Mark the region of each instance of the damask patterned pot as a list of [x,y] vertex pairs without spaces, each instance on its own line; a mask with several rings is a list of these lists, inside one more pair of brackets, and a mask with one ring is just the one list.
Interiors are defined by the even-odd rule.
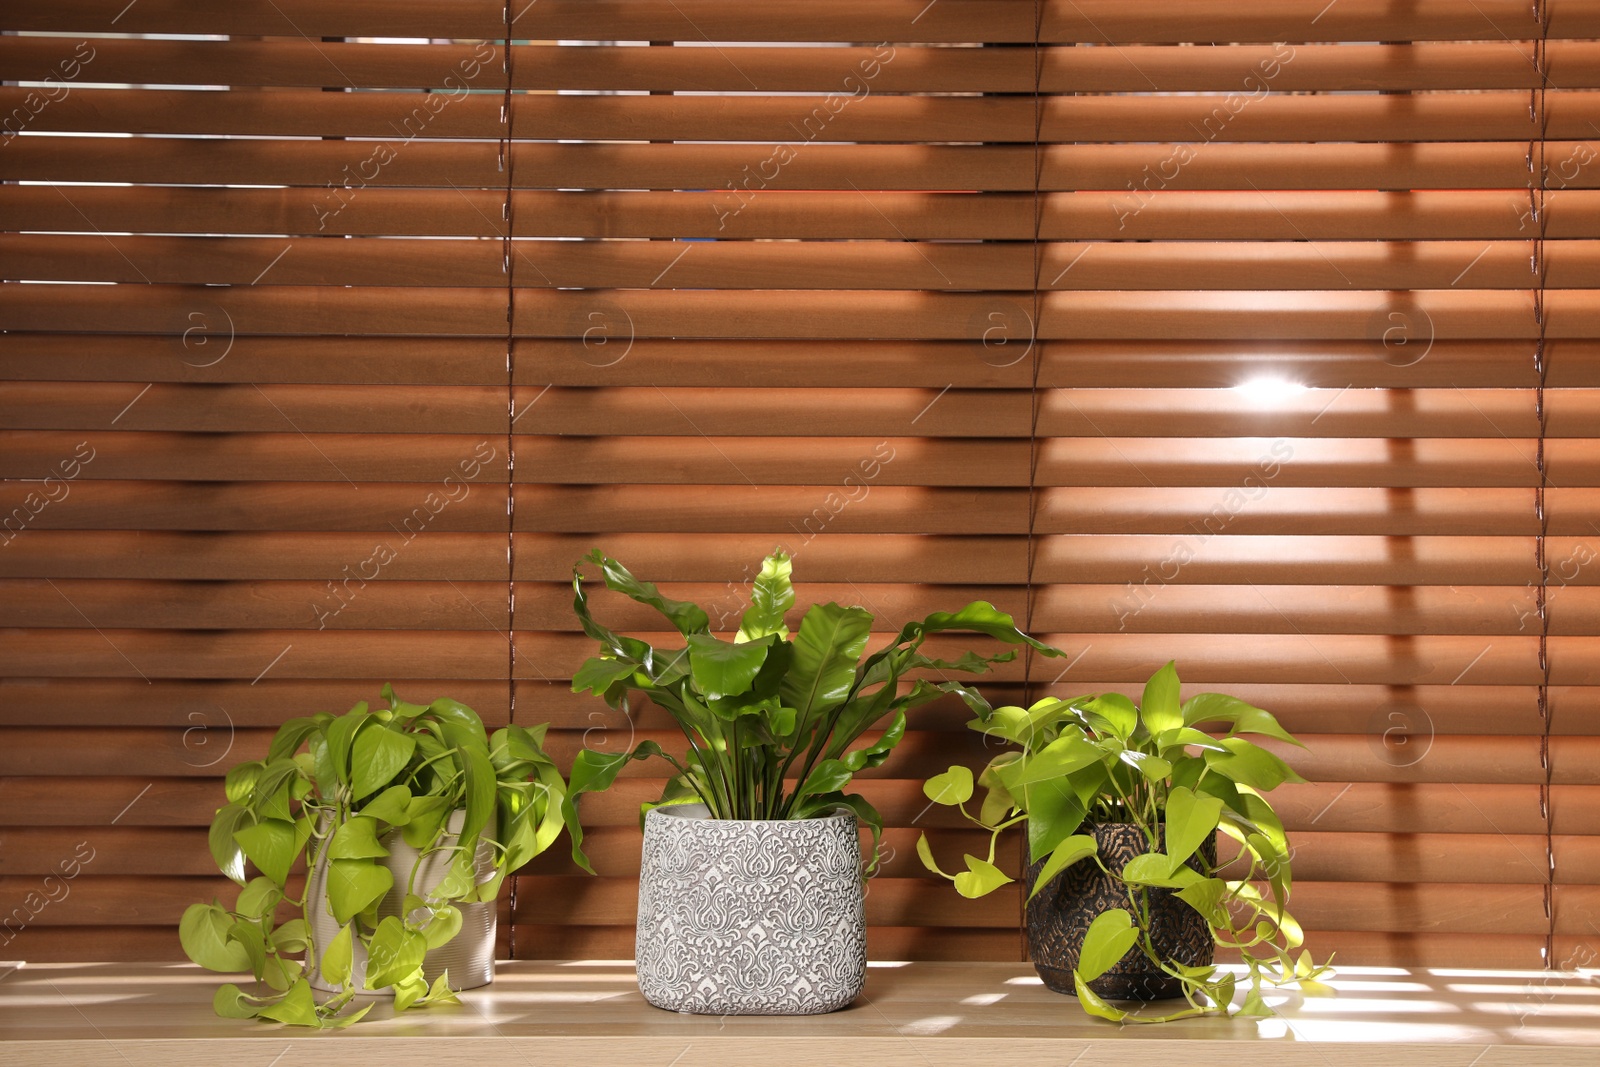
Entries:
[[[1087,858],[1072,865],[1028,903],[1026,916],[1031,960],[1047,987],[1059,993],[1075,994],[1073,974],[1088,926],[1097,915],[1110,908],[1130,906],[1126,889]],[[1215,943],[1205,918],[1169,890],[1149,890],[1154,949],[1162,956],[1191,966],[1212,963]],[[1116,965],[1088,985],[1092,991],[1105,998],[1123,1000],[1156,1000],[1182,996],[1182,984],[1163,972],[1136,946]],[[1128,861],[1150,850],[1143,832],[1134,824],[1097,824],[1078,831],[1094,835],[1103,864],[1119,873]],[[1201,853],[1207,863],[1215,863],[1216,845],[1214,837],[1203,846]],[[1027,881],[1030,891],[1044,863],[1029,864]],[[1187,864],[1200,870],[1200,856]]]
[[701,1014],[803,1015],[834,1011],[850,1003],[863,989],[866,970],[864,895],[856,817],[846,809],[815,819],[783,821],[713,820],[703,804],[655,808],[645,819],[636,944],[638,982],[645,999],[657,1008]]

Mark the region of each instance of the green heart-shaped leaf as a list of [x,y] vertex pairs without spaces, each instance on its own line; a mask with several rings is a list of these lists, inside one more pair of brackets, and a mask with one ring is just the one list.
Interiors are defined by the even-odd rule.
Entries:
[[342,987],[350,982],[352,972],[353,954],[353,944],[352,927],[349,923],[340,927],[339,932],[328,944],[321,957],[321,977],[330,985]]
[[283,896],[280,885],[263,876],[252,879],[239,893],[233,910],[240,915],[253,919],[259,919],[271,913]]
[[328,862],[327,897],[335,920],[343,925],[378,901],[394,886],[393,874],[386,868],[365,859],[335,859]]
[[368,946],[368,966],[366,982],[367,989],[377,989],[399,983],[420,970],[427,948],[426,941],[422,934],[407,927],[398,917],[389,916],[381,920]]
[[1169,857],[1161,853],[1144,853],[1128,861],[1121,873],[1122,881],[1135,885],[1175,888],[1189,885],[1203,877],[1190,867],[1180,865],[1173,871]]
[[329,845],[328,856],[332,859],[368,859],[388,856],[391,852],[377,840],[377,823],[373,818],[365,816],[354,816],[336,829]]
[[947,771],[929,779],[924,783],[923,790],[926,796],[935,803],[947,806],[952,806],[964,803],[973,795],[974,779],[971,770],[965,766],[953,765]]
[[233,838],[251,862],[267,877],[280,886],[287,881],[289,871],[298,854],[299,841],[295,824],[279,819],[263,819],[255,824],[241,827],[233,832]]
[[1123,909],[1113,908],[1100,914],[1091,922],[1084,939],[1075,973],[1084,983],[1091,982],[1116,965],[1133,948],[1141,933],[1133,924],[1131,915]]
[[1180,686],[1174,663],[1170,661],[1149,679],[1144,689],[1140,709],[1140,716],[1149,734],[1155,736],[1167,730],[1183,726],[1183,713],[1179,697]]
[[1079,860],[1097,854],[1097,844],[1094,838],[1088,835],[1073,835],[1061,841],[1052,852],[1036,878],[1029,899],[1045,888],[1056,875]]
[[1170,870],[1174,871],[1199,849],[1216,831],[1223,807],[1222,801],[1215,797],[1198,795],[1190,789],[1179,786],[1170,791],[1167,799],[1165,817],[1165,848],[1171,862]]
[[229,939],[229,933],[235,921],[229,912],[214,901],[210,904],[200,903],[192,904],[185,911],[180,921],[179,931],[180,943],[190,959],[206,969],[222,972],[243,972],[251,970],[251,959],[246,947]]
[[395,826],[404,826],[409,820],[408,807],[412,798],[410,790],[404,785],[397,784],[385,789],[363,807],[358,814]]
[[259,1017],[294,1025],[315,1027],[320,1025],[320,1019],[317,1014],[315,1001],[308,981],[302,978],[292,985],[281,1000],[260,1010]]
[[416,737],[375,723],[356,735],[353,746],[351,775],[353,799],[360,800],[388,784],[405,767],[417,745]]
[[979,898],[1013,880],[992,863],[970,855],[963,856],[969,870],[956,875],[954,881],[956,890],[963,896],[969,898]]

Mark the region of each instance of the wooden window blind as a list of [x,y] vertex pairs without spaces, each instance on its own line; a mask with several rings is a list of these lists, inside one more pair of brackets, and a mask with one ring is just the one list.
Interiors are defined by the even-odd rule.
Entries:
[[[587,648],[570,615],[570,565],[593,546],[730,619],[743,610],[745,568],[779,542],[794,552],[800,599],[861,602],[889,625],[976,598],[992,600],[1071,655],[1004,668],[987,687],[998,701],[1133,687],[1174,657],[1188,689],[1233,692],[1274,710],[1309,746],[1293,760],[1312,782],[1279,793],[1296,846],[1297,900],[1315,952],[1355,963],[1577,967],[1596,959],[1600,600],[1600,4],[1579,0],[1289,2],[571,0],[279,0],[211,6],[172,0],[24,0],[9,6],[0,45],[0,477],[0,772],[0,905],[27,913],[1,936],[14,958],[173,958],[182,906],[224,889],[203,844],[223,772],[289,715],[348,706],[391,679],[404,696],[456,695],[495,723],[551,721],[558,756],[670,733],[663,713],[614,714],[567,691]],[[867,896],[873,958],[1021,959],[1020,891],[974,906],[922,874],[912,845],[930,823],[950,850],[974,843],[924,809],[920,778],[984,753],[959,706],[934,705],[863,791],[888,816],[891,857]],[[598,880],[549,854],[526,869],[503,904],[503,951],[526,958],[631,955],[639,804],[661,786],[639,766],[613,792],[584,801]],[[610,604],[613,624],[644,629],[647,617]]]

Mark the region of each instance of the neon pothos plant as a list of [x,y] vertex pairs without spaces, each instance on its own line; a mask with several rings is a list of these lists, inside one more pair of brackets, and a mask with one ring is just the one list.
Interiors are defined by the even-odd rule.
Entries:
[[[1291,854],[1282,822],[1263,795],[1286,781],[1304,782],[1284,761],[1243,736],[1256,735],[1299,745],[1272,714],[1231,696],[1204,692],[1182,703],[1175,665],[1169,662],[1147,682],[1140,706],[1120,694],[1042,700],[1029,707],[989,707],[969,700],[979,716],[968,727],[1018,747],[996,754],[976,780],[986,792],[976,818],[965,807],[975,792],[971,770],[957,765],[924,784],[929,799],[951,807],[992,835],[987,859],[965,855],[967,870],[951,876],[938,868],[924,834],[917,847],[925,866],[954,882],[961,895],[980,898],[1012,880],[994,864],[996,840],[1007,828],[1026,822],[1031,863],[1043,862],[1029,899],[1074,863],[1094,862],[1125,887],[1129,905],[1100,913],[1088,927],[1073,980],[1084,1011],[1114,1021],[1156,1022],[1209,1013],[1228,1013],[1236,976],[1213,966],[1190,966],[1158,956],[1152,939],[1150,892],[1168,889],[1205,918],[1219,948],[1238,951],[1251,980],[1240,1014],[1270,1015],[1260,995],[1263,980],[1279,986],[1297,981],[1302,991],[1315,994],[1329,991],[1315,980],[1329,972],[1302,950],[1302,929],[1285,908],[1291,889]],[[1189,1008],[1161,1017],[1132,1015],[1109,1004],[1087,986],[1135,948],[1181,983]],[[1128,862],[1119,875],[1104,866],[1086,824],[1136,824],[1149,844],[1149,851]],[[1209,863],[1201,847],[1219,831],[1238,844],[1237,854]],[[1202,731],[1204,725],[1222,727],[1220,735]]]
[[[599,693],[612,707],[625,708],[629,693],[638,693],[669,712],[687,740],[687,752],[678,757],[649,740],[624,753],[579,752],[571,775],[571,795],[607,788],[628,761],[653,756],[666,760],[676,772],[658,804],[702,801],[713,818],[739,820],[802,819],[848,806],[873,831],[875,847],[882,830],[882,817],[864,798],[843,792],[856,772],[882,764],[905,734],[907,712],[948,692],[970,692],[958,681],[907,680],[909,672],[921,670],[980,673],[1017,655],[1012,648],[987,657],[971,651],[949,660],[927,656],[921,649],[928,635],[950,631],[971,631],[1053,655],[1061,654],[1017,630],[1010,616],[981,601],[905,624],[882,650],[865,654],[875,617],[864,608],[830,603],[810,606],[792,638],[784,620],[794,603],[791,559],[781,551],[766,557],[751,589],[751,603],[731,641],[711,634],[708,613],[694,604],[663,597],[654,584],[637,580],[624,566],[596,550],[585,559],[599,568],[606,587],[660,612],[682,639],[666,649],[615,633],[591,617],[580,564],[574,567],[574,609],[584,631],[601,649],[575,673],[573,691]],[[881,736],[870,744],[853,748],[864,733],[884,723]],[[866,872],[877,866],[876,846]]]
[[[242,887],[231,909],[214,901],[190,905],[180,923],[180,943],[191,960],[213,971],[252,973],[269,991],[257,996],[225,983],[213,999],[218,1015],[310,1026],[346,1026],[363,1017],[372,1005],[340,1015],[358,991],[353,974],[353,948],[357,940],[367,951],[366,989],[393,987],[395,1009],[454,1001],[447,973],[429,985],[423,978],[423,955],[453,938],[463,923],[459,904],[494,900],[505,876],[554,843],[570,813],[563,779],[542,748],[545,727],[507,726],[488,737],[479,715],[455,700],[439,699],[426,706],[403,703],[384,685],[384,708],[361,702],[341,717],[326,713],[289,720],[277,731],[265,760],[241,763],[225,776],[227,804],[218,811],[209,832],[210,850],[222,872]],[[403,887],[379,860],[391,853],[384,840],[393,831],[421,854]],[[309,899],[308,887],[295,896],[289,889],[291,869],[303,855],[307,871],[328,864],[326,900]],[[309,919],[315,906],[329,908],[340,932],[325,946],[311,945]],[[417,869],[441,852],[453,855],[445,879],[432,890],[416,885]],[[342,989],[325,1003],[317,1004],[307,977],[315,951],[323,980]],[[478,885],[476,859],[480,838],[494,850],[494,877]],[[379,905],[396,889],[404,894],[398,915],[378,916]],[[279,924],[276,913],[288,901],[300,914]],[[448,823],[455,810],[464,812],[459,834],[450,835]],[[575,843],[574,859],[589,868]]]

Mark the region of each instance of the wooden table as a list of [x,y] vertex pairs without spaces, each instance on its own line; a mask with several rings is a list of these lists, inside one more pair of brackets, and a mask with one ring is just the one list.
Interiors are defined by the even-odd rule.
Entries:
[[501,962],[494,985],[462,995],[462,1006],[419,1010],[397,1019],[382,1005],[350,1031],[321,1033],[214,1017],[209,1003],[220,977],[186,964],[0,964],[0,1065],[64,1064],[121,1067],[247,1064],[256,1067],[354,1067],[358,1064],[426,1065],[707,1067],[761,1064],[894,1067],[1009,1067],[1169,1063],[1235,1067],[1251,1063],[1314,1067],[1399,1063],[1409,1067],[1505,1067],[1511,1065],[1600,1066],[1600,974],[1344,968],[1333,1000],[1273,995],[1274,1019],[1189,1020],[1160,1026],[1116,1025],[1086,1018],[1073,1000],[1046,991],[1026,964],[872,964],[866,994],[848,1009],[830,1015],[795,1018],[689,1016],[648,1007],[637,991],[630,961]]

